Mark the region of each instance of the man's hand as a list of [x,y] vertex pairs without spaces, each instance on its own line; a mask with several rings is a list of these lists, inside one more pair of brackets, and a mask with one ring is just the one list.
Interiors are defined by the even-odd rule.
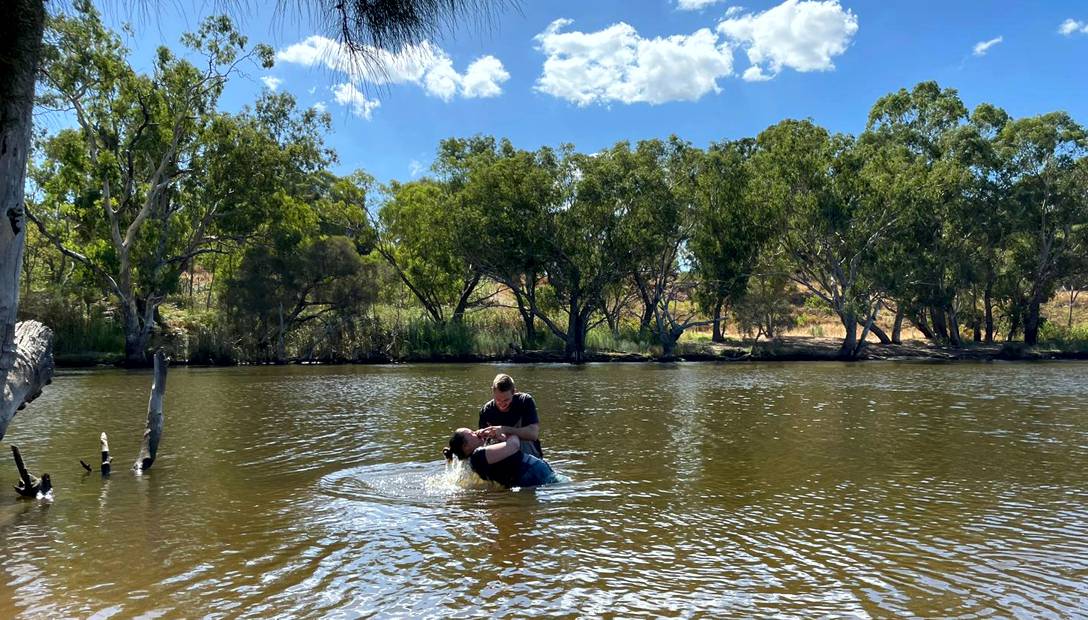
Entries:
[[503,426],[489,426],[477,431],[477,436],[483,439],[488,440],[504,441],[507,434],[503,432]]

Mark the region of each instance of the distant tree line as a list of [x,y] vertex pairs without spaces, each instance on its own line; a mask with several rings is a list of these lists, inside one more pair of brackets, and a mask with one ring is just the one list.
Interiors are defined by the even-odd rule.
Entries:
[[785,120],[750,138],[718,142],[702,149],[677,138],[621,143],[594,153],[579,153],[571,144],[528,151],[489,136],[442,140],[428,178],[380,186],[363,171],[342,178],[328,171],[336,156],[324,143],[330,117],[313,109],[300,110],[290,94],[268,92],[237,114],[217,109],[222,89],[247,64],[271,66],[271,49],[249,43],[226,18],[212,18],[184,38],[186,56],[161,47],[148,74],[133,69],[121,39],[85,4],[73,15],[50,18],[40,75],[38,108],[72,115],[74,126],[40,136],[28,176],[28,215],[34,223],[24,264],[25,313],[112,321],[119,327],[126,362],[145,364],[152,339],[177,337],[178,328],[216,359],[279,361],[292,357],[359,358],[389,353],[404,325],[389,315],[393,306],[438,329],[457,329],[482,310],[509,306],[519,322],[518,347],[558,341],[570,361],[583,360],[592,329],[630,329],[671,355],[685,331],[705,325],[719,341],[728,315],[770,337],[787,327],[797,296],[832,313],[845,331],[839,355],[856,357],[868,336],[897,343],[906,322],[934,341],[950,345],[1018,339],[1037,345],[1043,320],[1042,307],[1061,288],[1079,292],[1088,276],[1088,135],[1062,111],[1018,119],[987,103],[968,110],[955,91],[928,81],[878,99],[860,136],[832,133],[808,120]]

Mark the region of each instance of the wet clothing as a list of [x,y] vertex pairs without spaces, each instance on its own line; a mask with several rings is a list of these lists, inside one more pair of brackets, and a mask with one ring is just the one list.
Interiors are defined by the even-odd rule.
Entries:
[[[494,399],[485,404],[480,411],[478,428],[482,429],[491,426],[505,426],[518,428],[540,423],[535,402],[529,393],[514,393],[510,406],[506,412],[500,411],[495,403]],[[522,439],[521,446],[521,452],[539,459],[543,458],[541,445],[539,440],[530,441]]]
[[483,448],[477,448],[470,456],[469,461],[470,467],[480,478],[496,482],[506,487],[529,487],[558,482],[558,478],[548,463],[540,459],[520,451],[496,463],[488,463],[486,453]]

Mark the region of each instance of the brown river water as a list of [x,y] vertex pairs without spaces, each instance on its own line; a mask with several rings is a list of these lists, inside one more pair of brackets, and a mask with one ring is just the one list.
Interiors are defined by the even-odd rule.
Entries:
[[[129,472],[145,419],[150,373],[107,370],[61,372],[42,397],[16,416],[4,440],[2,469],[13,483],[17,475],[7,445],[18,444],[32,472],[51,472],[56,488],[53,500],[19,500],[13,490],[0,493],[0,618],[470,617],[975,616],[1088,616],[1088,363],[867,363],[538,365],[509,368],[520,388],[533,394],[541,412],[545,456],[570,482],[518,492],[465,483],[446,470],[439,451],[456,426],[473,425],[497,365],[433,365],[171,369],[167,387],[165,431],[155,467],[140,478]],[[99,432],[109,432],[116,470],[110,479],[82,472],[78,459],[97,464]]]

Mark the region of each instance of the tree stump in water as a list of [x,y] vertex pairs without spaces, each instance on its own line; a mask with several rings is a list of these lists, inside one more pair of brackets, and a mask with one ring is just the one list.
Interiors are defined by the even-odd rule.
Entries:
[[46,495],[52,488],[50,475],[46,473],[39,479],[28,472],[23,461],[18,447],[13,445],[12,448],[13,455],[20,478],[20,482],[14,486],[15,490],[23,497],[36,497],[39,492]]
[[166,387],[167,361],[163,352],[158,350],[154,357],[154,378],[148,407],[147,422],[139,454],[131,469],[137,473],[148,470],[154,462],[163,427],[163,399]]
[[[102,432],[100,436],[101,464],[101,474],[105,477],[110,475],[111,471],[111,458],[109,454],[108,440],[106,432]],[[93,471],[93,468],[88,464],[82,460],[80,460],[82,467],[89,473]]]
[[5,350],[0,355],[0,386],[3,390],[3,401],[0,405],[0,440],[5,435],[8,425],[16,413],[41,394],[43,387],[52,381],[54,366],[52,351],[53,331],[38,321],[24,321],[17,324],[12,342],[1,343]]

